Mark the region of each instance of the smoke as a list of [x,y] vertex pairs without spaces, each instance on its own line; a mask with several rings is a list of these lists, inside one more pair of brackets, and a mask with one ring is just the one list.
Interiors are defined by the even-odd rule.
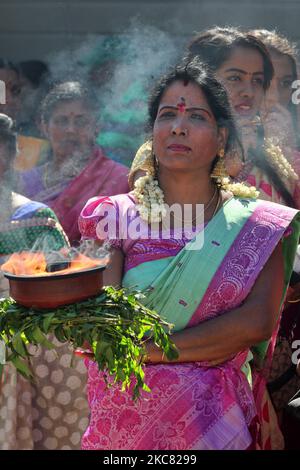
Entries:
[[79,247],[71,247],[68,253],[71,259],[75,259],[78,254],[81,254],[89,258],[97,260],[102,260],[107,259],[108,255],[111,250],[110,246],[108,242],[106,242],[101,245],[90,239],[80,241]]
[[105,243],[101,246],[93,240],[90,239],[86,240],[82,240],[78,246],[66,247],[56,250],[53,249],[53,239],[51,234],[45,234],[38,237],[33,245],[29,251],[34,253],[37,252],[41,252],[47,255],[47,260],[49,261],[58,263],[58,262],[74,260],[78,255],[83,255],[87,257],[95,260],[99,260],[106,259],[108,256],[110,251],[110,247],[108,243]]
[[2,224],[6,224],[9,220],[11,215],[12,209],[12,192],[11,188],[9,184],[5,184],[2,182],[6,180],[1,181],[0,194],[1,207],[0,214],[0,234],[2,230]]
[[[54,81],[77,80],[89,82],[89,76],[93,69],[101,66],[106,62],[112,61],[116,62],[112,77],[110,77],[110,83],[105,84],[107,89],[116,97],[123,93],[126,88],[134,81],[141,80],[145,88],[182,54],[181,40],[152,26],[146,25],[132,19],[131,25],[127,31],[119,35],[101,36],[91,35],[87,37],[81,45],[75,48],[71,48],[49,55],[47,59],[51,72]],[[105,101],[102,95],[101,102]]]
[[108,156],[125,164],[130,165],[135,153],[145,138],[145,127],[147,120],[147,103],[149,92],[157,79],[170,65],[175,63],[182,53],[182,48],[178,39],[152,26],[147,26],[133,19],[128,31],[119,36],[90,36],[77,48],[62,51],[48,59],[54,81],[78,80],[95,89],[99,104],[99,111],[98,116],[102,131],[96,141],[101,145]]
[[130,30],[123,38],[124,43],[128,46],[123,51],[121,63],[117,66],[109,87],[112,100],[110,103],[112,107],[117,109],[118,105],[122,104],[122,97],[128,88],[133,83],[140,83],[145,92],[141,97],[146,101],[148,91],[160,75],[165,72],[167,68],[177,60],[180,51],[176,46],[176,42],[168,34],[150,26],[138,25],[134,21],[134,25]]

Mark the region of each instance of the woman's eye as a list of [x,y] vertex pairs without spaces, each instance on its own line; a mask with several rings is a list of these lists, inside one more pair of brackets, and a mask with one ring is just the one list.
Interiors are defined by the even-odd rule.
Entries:
[[85,127],[89,124],[89,120],[85,117],[81,116],[83,117],[79,117],[75,119],[75,125],[78,127]]
[[56,117],[54,120],[54,124],[58,126],[64,127],[65,126],[68,124],[68,119],[65,117]]
[[291,88],[292,82],[292,80],[288,79],[286,80],[281,80],[280,83],[280,87],[283,88]]
[[175,115],[174,111],[166,111],[162,113],[161,113],[159,117],[159,119],[166,119],[174,117]]
[[241,76],[236,75],[232,75],[228,77],[227,78],[228,81],[236,82],[241,80],[240,77]]
[[262,78],[255,78],[254,80],[253,78],[253,83],[259,86],[263,86],[264,81],[263,80]]
[[192,113],[190,117],[191,119],[196,120],[203,121],[207,120],[205,118],[202,114],[198,113]]

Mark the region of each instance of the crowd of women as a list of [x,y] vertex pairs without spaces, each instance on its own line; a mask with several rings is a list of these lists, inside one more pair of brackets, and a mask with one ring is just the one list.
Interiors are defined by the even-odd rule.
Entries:
[[[21,84],[26,69],[21,70],[5,60],[0,61],[0,77],[7,85],[7,102],[0,110],[0,173],[1,182],[0,255],[2,259],[16,252],[48,244],[57,248],[76,245],[87,238],[110,244],[111,261],[104,275],[105,284],[136,288],[146,293],[145,303],[174,325],[173,339],[179,351],[178,359],[168,363],[154,343],[148,340],[144,379],[151,389],[137,401],[132,400],[130,390],[122,392],[116,383],[108,390],[94,360],[76,358],[74,368],[69,368],[72,352],[70,345],[57,343],[57,352],[38,349],[32,360],[37,381],[31,385],[8,366],[0,384],[0,449],[11,449],[283,449],[298,448],[300,368],[292,348],[300,337],[300,267],[298,250],[300,226],[300,150],[297,106],[293,102],[293,83],[297,78],[296,48],[287,38],[273,31],[215,27],[200,32],[190,39],[179,60],[157,82],[150,95],[139,95],[139,101],[148,101],[147,141],[125,160],[131,162],[131,169],[107,156],[105,146],[101,146],[101,107],[99,113],[98,94],[91,82],[82,83],[71,78],[47,87],[47,93],[36,93],[30,122],[23,123]],[[178,221],[172,211],[167,214],[172,236],[165,225],[166,211],[175,204],[192,207],[190,218]],[[124,236],[130,217],[139,223],[139,237]],[[117,236],[111,237],[104,229],[103,219],[118,224]],[[155,237],[148,237],[148,228],[153,221],[157,224]],[[181,228],[187,225],[194,231],[192,240]],[[6,282],[1,278],[1,295],[8,295]],[[203,207],[201,220],[197,215],[200,203]],[[201,249],[193,248],[201,238]]]

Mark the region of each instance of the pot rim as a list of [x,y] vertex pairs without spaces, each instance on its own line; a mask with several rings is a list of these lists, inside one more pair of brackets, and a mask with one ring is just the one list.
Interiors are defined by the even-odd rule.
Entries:
[[54,274],[56,273],[51,274],[38,276],[36,275],[18,275],[12,274],[8,272],[2,271],[4,276],[5,277],[10,280],[17,281],[39,281],[39,280],[43,281],[47,281],[71,278],[82,276],[82,275],[92,273],[99,271],[100,272],[106,269],[106,265],[102,266],[98,266],[90,268],[72,272],[63,274]]

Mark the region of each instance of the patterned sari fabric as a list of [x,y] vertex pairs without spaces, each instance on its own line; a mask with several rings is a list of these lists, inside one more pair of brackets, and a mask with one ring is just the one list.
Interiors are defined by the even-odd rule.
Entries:
[[[67,344],[62,344],[50,337],[58,349],[50,351],[42,348],[31,348],[32,358],[32,367],[35,379],[35,385],[31,383],[18,374],[13,366],[5,366],[3,376],[0,385],[0,450],[19,450],[76,449],[80,448],[80,438],[88,423],[88,407],[85,390],[87,378],[86,369],[82,360],[76,357],[73,361],[73,367],[70,367],[73,356],[72,348]],[[34,246],[38,248],[37,240],[43,245],[46,236],[49,249],[59,250],[70,245],[53,211],[41,203],[30,202],[19,207],[14,213],[10,222],[3,224],[0,229],[0,254],[7,255],[17,251],[28,250]]]
[[[253,393],[242,369],[247,361],[249,350],[240,352],[232,359],[216,367],[209,367],[206,362],[149,365],[145,366],[145,379],[151,390],[150,394],[142,393],[142,399],[133,403],[130,392],[123,392],[116,386],[107,389],[94,361],[87,361],[88,373],[88,396],[91,412],[90,424],[82,439],[82,448],[88,449],[247,449],[254,439],[249,430],[256,424],[257,414]],[[296,211],[275,204],[232,199],[225,203],[223,207],[205,227],[203,248],[196,250],[187,249],[194,241],[183,239],[166,239],[162,230],[158,239],[145,239],[141,228],[141,238],[134,240],[123,237],[109,240],[113,247],[122,249],[125,255],[125,272],[122,283],[126,287],[148,288],[145,303],[156,310],[165,318],[175,324],[175,331],[198,325],[202,322],[238,307],[245,299],[251,290],[259,273],[296,215]],[[104,215],[117,214],[119,234],[124,234],[123,222],[128,208],[135,204],[131,194],[103,199],[92,199],[82,212],[79,223],[82,234],[87,238],[96,238],[96,230],[99,238],[107,238],[107,234],[101,233],[98,225]],[[198,226],[195,238],[202,236],[203,227]],[[293,229],[300,233],[296,220]]]
[[0,224],[0,255],[7,255],[17,251],[22,251],[31,250],[34,246],[35,251],[42,249],[46,242],[48,250],[59,250],[68,245],[68,240],[59,223],[56,216],[53,211],[42,203],[30,202],[18,208],[14,213],[10,221],[6,223]]
[[[253,165],[252,161],[246,163],[243,169],[238,176],[234,180],[234,182],[245,182],[252,186],[256,187],[259,192],[259,197],[264,200],[273,202],[285,205],[285,201],[280,194],[274,187],[273,183],[269,179],[267,175],[260,169]],[[293,183],[289,183],[287,189],[292,195],[295,188]]]

